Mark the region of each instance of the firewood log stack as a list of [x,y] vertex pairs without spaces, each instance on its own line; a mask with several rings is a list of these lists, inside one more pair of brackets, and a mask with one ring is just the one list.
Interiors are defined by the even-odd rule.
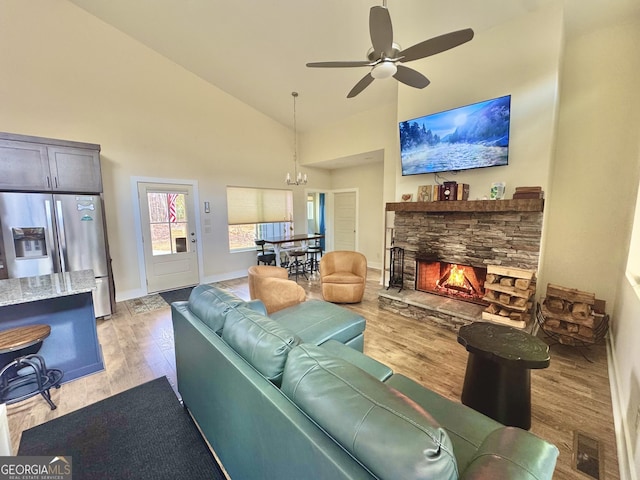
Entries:
[[546,294],[541,307],[542,315],[544,319],[542,326],[544,330],[556,334],[559,342],[568,345],[576,345],[578,341],[590,344],[595,343],[598,339],[598,327],[601,323],[604,315],[604,302],[596,299],[594,293],[586,292],[575,289],[566,288],[558,285],[548,284]]
[[484,300],[489,303],[482,315],[483,320],[509,325],[518,328],[526,328],[531,318],[534,297],[536,290],[536,283],[535,270],[523,269],[493,265],[488,265],[487,274],[484,286],[485,290]]

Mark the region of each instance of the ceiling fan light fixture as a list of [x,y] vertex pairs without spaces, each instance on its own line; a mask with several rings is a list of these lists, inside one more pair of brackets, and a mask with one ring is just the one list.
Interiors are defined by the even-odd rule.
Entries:
[[376,79],[384,79],[389,78],[396,74],[397,70],[395,63],[391,61],[386,60],[381,62],[374,66],[371,72],[371,76]]
[[[349,92],[346,98],[352,98],[358,95],[376,79],[382,79],[393,77],[399,82],[414,88],[422,89],[429,85],[429,79],[417,71],[404,66],[405,63],[425,58],[446,51],[470,41],[474,36],[473,30],[469,28],[451,32],[428,39],[413,45],[403,50],[398,44],[394,42],[392,22],[385,0],[383,0],[383,5],[371,7],[369,15],[369,31],[372,45],[367,52],[367,61],[343,61],[306,63],[308,67],[338,68],[351,67],[373,67]],[[396,61],[403,64],[396,65]]]

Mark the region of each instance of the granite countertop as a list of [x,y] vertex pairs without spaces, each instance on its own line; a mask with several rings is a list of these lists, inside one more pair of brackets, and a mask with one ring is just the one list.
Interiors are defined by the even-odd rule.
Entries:
[[96,288],[96,284],[93,270],[83,270],[71,272],[57,273],[30,277],[0,280],[0,307],[53,298],[77,294],[91,291]]

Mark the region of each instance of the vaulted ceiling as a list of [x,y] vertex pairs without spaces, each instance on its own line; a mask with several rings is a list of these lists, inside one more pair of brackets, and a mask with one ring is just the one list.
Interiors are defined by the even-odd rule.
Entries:
[[[378,80],[353,99],[346,99],[347,92],[367,73],[367,68],[329,69],[310,69],[305,66],[306,62],[338,60],[365,60],[370,44],[368,26],[369,8],[382,3],[371,0],[227,0],[69,0],[75,4],[202,78],[284,125],[292,126],[292,91],[299,91],[297,103],[299,131],[315,128],[370,109],[379,104],[396,102],[397,88],[412,88],[398,85],[393,79]],[[394,29],[394,40],[405,48],[426,39],[454,30],[471,27],[477,35],[497,25],[538,9],[556,6],[564,9],[566,36],[578,35],[603,23],[617,21],[640,7],[637,0],[389,0],[388,5]],[[429,78],[429,59],[410,64]],[[457,55],[454,49],[439,55]],[[473,41],[458,48],[473,48]]]

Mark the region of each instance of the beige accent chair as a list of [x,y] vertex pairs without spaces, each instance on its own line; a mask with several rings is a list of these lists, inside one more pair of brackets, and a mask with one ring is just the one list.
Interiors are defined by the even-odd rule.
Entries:
[[259,299],[264,303],[268,314],[296,305],[306,300],[306,294],[304,289],[295,282],[288,279],[288,273],[287,269],[275,266],[259,265],[255,265],[248,268],[248,275],[249,291],[251,300]]
[[365,288],[367,271],[367,263],[366,258],[363,254],[353,251],[332,251],[325,254],[320,261],[320,274],[323,298],[327,301],[335,303],[357,303],[361,302],[363,297]]

